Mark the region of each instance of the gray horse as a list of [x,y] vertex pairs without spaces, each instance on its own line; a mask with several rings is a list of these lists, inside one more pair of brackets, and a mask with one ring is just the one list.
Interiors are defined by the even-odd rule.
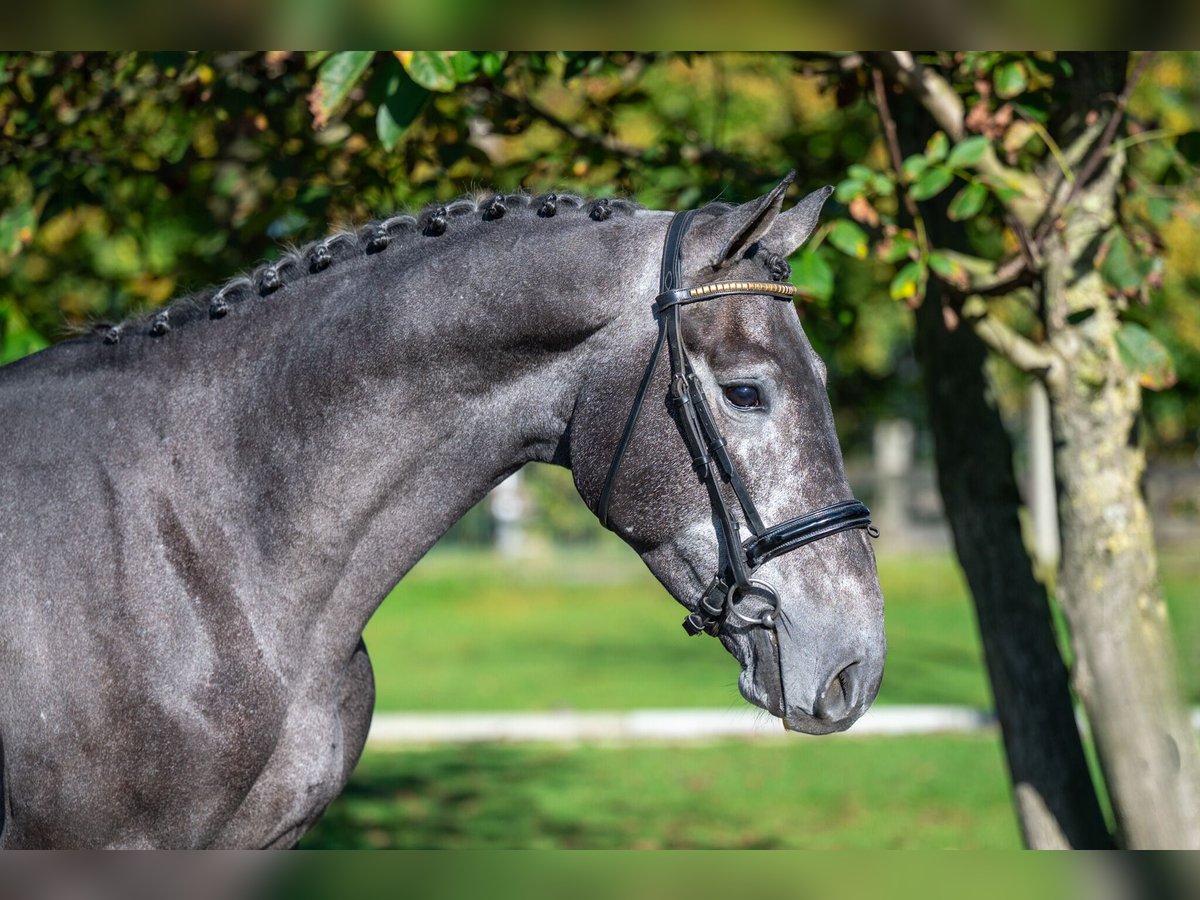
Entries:
[[[294,845],[342,789],[364,746],[374,702],[372,669],[361,636],[366,622],[395,584],[457,519],[506,476],[535,459],[568,467],[586,504],[596,506],[657,331],[652,306],[670,214],[619,201],[507,194],[388,219],[323,240],[148,317],[68,341],[0,370],[0,772],[0,847],[262,847]],[[825,368],[808,343],[792,304],[746,295],[685,308],[682,324],[694,369],[762,518],[777,522],[850,496],[824,385]],[[850,727],[878,692],[884,658],[883,606],[872,551],[863,531],[853,529],[770,561],[757,574],[781,599],[773,638],[730,619],[713,630],[742,667],[740,691],[795,730],[821,734]],[[693,609],[726,548],[666,398],[668,373],[658,368],[614,488],[606,519],[676,599]],[[810,236],[826,191],[781,211],[787,181],[758,201],[699,210],[681,248],[685,281],[787,279],[786,258]]]

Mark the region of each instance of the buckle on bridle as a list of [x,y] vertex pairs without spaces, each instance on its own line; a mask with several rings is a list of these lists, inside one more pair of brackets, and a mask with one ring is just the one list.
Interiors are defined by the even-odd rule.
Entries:
[[708,619],[697,612],[693,612],[686,617],[683,623],[683,627],[689,636],[695,636],[701,633],[707,632],[713,634],[710,630],[715,621]]
[[729,588],[721,576],[715,576],[706,588],[697,602],[696,608],[684,619],[683,628],[691,637],[703,632],[715,636],[725,611]]
[[[696,609],[685,618],[682,626],[691,637],[702,632],[716,636],[722,621],[731,617],[746,625],[774,628],[780,604],[779,597],[770,585],[758,579],[751,579],[745,584],[734,581],[728,583],[718,575],[710,583],[697,602]],[[752,617],[742,614],[737,608],[739,594],[743,598],[750,593],[768,598],[770,608],[757,617]]]
[[715,577],[706,589],[697,604],[697,612],[705,613],[710,617],[718,617],[724,612],[729,588],[721,578]]

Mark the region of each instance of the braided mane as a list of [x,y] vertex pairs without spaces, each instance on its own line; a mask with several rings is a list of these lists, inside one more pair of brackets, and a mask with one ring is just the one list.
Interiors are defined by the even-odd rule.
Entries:
[[420,239],[435,238],[453,230],[455,220],[474,216],[490,222],[509,216],[551,218],[558,216],[585,214],[594,221],[604,221],[615,215],[629,216],[643,208],[629,199],[589,199],[572,193],[549,193],[536,196],[524,192],[459,198],[447,204],[433,204],[414,214],[400,214],[377,220],[355,229],[340,231],[288,251],[273,261],[261,263],[248,272],[222,283],[187,295],[152,313],[135,316],[118,323],[96,323],[88,333],[107,344],[117,344],[124,336],[136,334],[159,336],[190,322],[223,318],[234,305],[271,295],[290,283],[319,275],[349,258],[386,252]]

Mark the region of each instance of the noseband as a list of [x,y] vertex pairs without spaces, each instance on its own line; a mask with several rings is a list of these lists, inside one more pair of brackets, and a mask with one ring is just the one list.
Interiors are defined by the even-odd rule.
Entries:
[[[843,531],[861,528],[876,537],[868,508],[858,499],[842,501],[768,528],[763,523],[719,431],[699,379],[689,359],[682,339],[680,316],[681,306],[736,295],[756,295],[791,302],[796,291],[792,284],[754,281],[720,281],[689,288],[681,286],[682,243],[696,212],[691,210],[676,214],[668,227],[660,273],[660,291],[652,306],[659,325],[657,341],[640,384],[598,502],[597,512],[601,523],[607,526],[611,494],[620,466],[636,425],[664,343],[668,348],[671,371],[669,399],[681,434],[691,456],[694,470],[707,489],[725,547],[726,559],[682,625],[691,636],[704,632],[715,636],[722,622],[731,617],[745,624],[774,628],[780,598],[768,584],[752,577],[758,568],[775,557]],[[721,487],[728,483],[742,511],[751,538],[742,542],[738,520]],[[755,616],[743,614],[738,605],[751,595],[765,599],[767,610]]]

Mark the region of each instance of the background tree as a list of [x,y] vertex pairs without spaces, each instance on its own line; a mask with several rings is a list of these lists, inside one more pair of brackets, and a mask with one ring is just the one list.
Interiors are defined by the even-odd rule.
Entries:
[[[1143,326],[1125,318],[1130,304],[1146,300],[1157,269],[1153,216],[1144,210],[1151,178],[1128,165],[1128,150],[1142,129],[1128,114],[1129,99],[1150,56],[1144,54],[1127,80],[1127,54],[948,54],[921,61],[906,53],[887,53],[866,61],[890,151],[888,173],[902,202],[883,206],[884,237],[907,247],[890,287],[893,296],[925,307],[918,315],[929,383],[930,413],[939,445],[940,477],[959,552],[973,589],[1027,840],[1037,846],[1096,843],[1096,809],[1083,790],[1078,744],[1067,736],[1067,705],[1052,651],[1048,610],[1013,547],[1004,577],[1022,582],[1015,605],[994,602],[1013,596],[985,576],[997,559],[995,536],[1015,537],[1016,500],[1005,483],[995,516],[980,522],[978,492],[993,476],[1008,482],[1011,465],[993,458],[990,472],[967,460],[976,448],[1003,446],[998,434],[983,443],[962,430],[964,405],[984,425],[983,384],[962,381],[978,364],[967,356],[948,369],[946,350],[979,354],[949,333],[965,327],[1010,365],[1045,384],[1051,402],[1062,539],[1057,595],[1068,624],[1073,685],[1089,717],[1121,844],[1134,847],[1200,847],[1200,768],[1194,735],[1178,690],[1174,654],[1157,580],[1153,536],[1140,485],[1146,459],[1138,436],[1142,387],[1165,388],[1176,379],[1168,352]],[[842,185],[863,220],[873,196]],[[1052,772],[1033,747],[1053,732],[1066,740],[1047,744]],[[888,97],[895,89],[904,97],[899,129]],[[1178,164],[1186,171],[1188,142],[1177,143]],[[1025,734],[1032,713],[1040,733]],[[936,202],[954,185],[952,200]]]

